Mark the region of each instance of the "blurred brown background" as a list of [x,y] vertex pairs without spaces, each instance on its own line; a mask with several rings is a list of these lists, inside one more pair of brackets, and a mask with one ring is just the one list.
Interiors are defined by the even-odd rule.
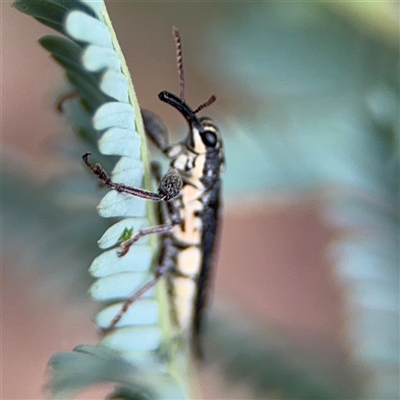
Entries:
[[[342,325],[340,292],[332,279],[325,251],[327,244],[337,235],[320,220],[318,201],[310,195],[297,199],[280,196],[253,196],[250,192],[237,199],[230,197],[226,200],[221,245],[213,298],[233,305],[255,320],[282,330],[306,346],[320,348],[341,363],[344,359],[339,339]],[[63,167],[63,162],[54,156],[55,137],[71,134],[62,116],[56,114],[54,107],[57,97],[66,87],[61,69],[37,43],[37,39],[44,34],[53,33],[32,19],[11,8],[11,2],[2,2],[2,130],[3,152],[28,170],[31,177],[42,183]],[[157,93],[164,89],[178,93],[178,83],[173,42],[170,32],[173,25],[178,26],[182,34],[186,80],[186,95],[191,105],[199,104],[213,93],[217,93],[218,101],[208,112],[217,122],[220,115],[226,119],[226,112],[234,112],[236,101],[230,94],[212,84],[195,72],[193,55],[202,41],[195,33],[226,10],[221,4],[183,2],[175,3],[147,3],[109,2],[108,9],[131,72],[141,105],[160,114],[171,129],[182,129],[181,119],[157,100]],[[61,350],[69,350],[77,344],[97,341],[95,330],[90,321],[95,306],[70,307],[58,298],[40,294],[41,277],[32,264],[32,271],[13,271],[13,258],[9,256],[2,261],[2,399],[43,399],[42,387],[46,363],[52,354]]]

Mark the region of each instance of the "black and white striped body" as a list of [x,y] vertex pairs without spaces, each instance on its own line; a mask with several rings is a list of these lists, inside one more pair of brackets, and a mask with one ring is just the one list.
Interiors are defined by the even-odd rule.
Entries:
[[[223,167],[223,154],[221,138],[218,130],[210,119],[206,118],[197,119],[195,126],[190,123],[190,130],[187,140],[168,149],[166,153],[172,160],[170,165],[182,176],[183,184],[180,194],[170,201],[179,213],[180,223],[176,225],[168,236],[172,239],[172,245],[176,250],[174,260],[174,268],[168,280],[168,286],[170,298],[175,320],[181,330],[195,336],[199,333],[201,321],[201,314],[206,302],[207,284],[209,280],[220,209],[220,179]],[[205,144],[200,134],[200,130],[207,131],[207,135],[214,135],[216,139],[215,146],[211,147]]]

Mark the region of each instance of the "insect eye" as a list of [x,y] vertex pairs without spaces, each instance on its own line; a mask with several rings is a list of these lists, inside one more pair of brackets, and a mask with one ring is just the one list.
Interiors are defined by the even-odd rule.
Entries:
[[211,131],[207,131],[206,129],[201,135],[202,140],[204,144],[208,147],[215,147],[217,143],[217,138],[215,133]]

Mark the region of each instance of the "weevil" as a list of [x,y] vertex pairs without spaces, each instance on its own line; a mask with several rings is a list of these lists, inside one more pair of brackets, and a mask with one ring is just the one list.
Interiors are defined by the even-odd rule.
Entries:
[[141,110],[146,133],[152,142],[171,160],[168,172],[162,178],[158,168],[155,168],[155,174],[159,180],[158,192],[151,192],[146,190],[112,182],[100,165],[92,166],[88,160],[89,152],[83,156],[84,162],[105,185],[119,192],[151,200],[160,202],[161,218],[160,225],[141,230],[130,239],[122,242],[119,254],[122,258],[140,237],[152,234],[160,235],[160,255],[154,278],[126,300],[120,311],[111,322],[110,329],[115,327],[129,307],[157,282],[161,277],[165,277],[174,320],[180,330],[189,334],[195,354],[201,356],[200,336],[204,311],[207,301],[221,210],[221,178],[224,167],[224,154],[221,136],[217,127],[209,117],[197,117],[198,112],[215,101],[215,95],[193,111],[185,102],[181,41],[179,31],[174,26],[173,35],[175,40],[180,86],[180,97],[163,90],[158,96],[160,100],[170,105],[180,112],[189,125],[188,137],[176,144],[169,144],[167,128],[160,118],[150,111]]

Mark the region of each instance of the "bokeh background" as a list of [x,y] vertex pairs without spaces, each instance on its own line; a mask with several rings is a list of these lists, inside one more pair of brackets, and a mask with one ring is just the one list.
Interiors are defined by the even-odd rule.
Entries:
[[[187,99],[194,107],[215,93],[218,101],[206,111],[220,125],[225,141],[227,162],[223,230],[214,288],[215,319],[207,339],[214,355],[213,365],[204,373],[204,398],[324,398],[321,394],[310,397],[303,386],[310,385],[316,370],[326,378],[321,387],[339,388],[334,398],[398,399],[399,359],[398,149],[399,129],[399,5],[393,2],[304,2],[290,3],[160,2],[108,1],[107,7],[129,66],[141,106],[160,114],[177,141],[186,131],[179,116],[157,100],[160,90],[179,91],[171,26],[178,26],[182,35]],[[90,320],[97,307],[85,294],[91,280],[86,271],[98,251],[95,243],[107,226],[93,210],[97,200],[85,190],[94,184],[80,163],[83,146],[54,106],[59,95],[69,90],[62,71],[36,42],[40,36],[54,32],[12,8],[10,2],[2,2],[2,202],[3,206],[2,297],[2,399],[41,399],[46,362],[56,351],[69,350],[79,343],[96,343],[96,332]],[[236,347],[227,338],[234,331],[243,329],[265,352],[265,358],[253,359],[251,369],[240,365],[251,352],[240,353],[237,347],[249,345],[239,341]]]

